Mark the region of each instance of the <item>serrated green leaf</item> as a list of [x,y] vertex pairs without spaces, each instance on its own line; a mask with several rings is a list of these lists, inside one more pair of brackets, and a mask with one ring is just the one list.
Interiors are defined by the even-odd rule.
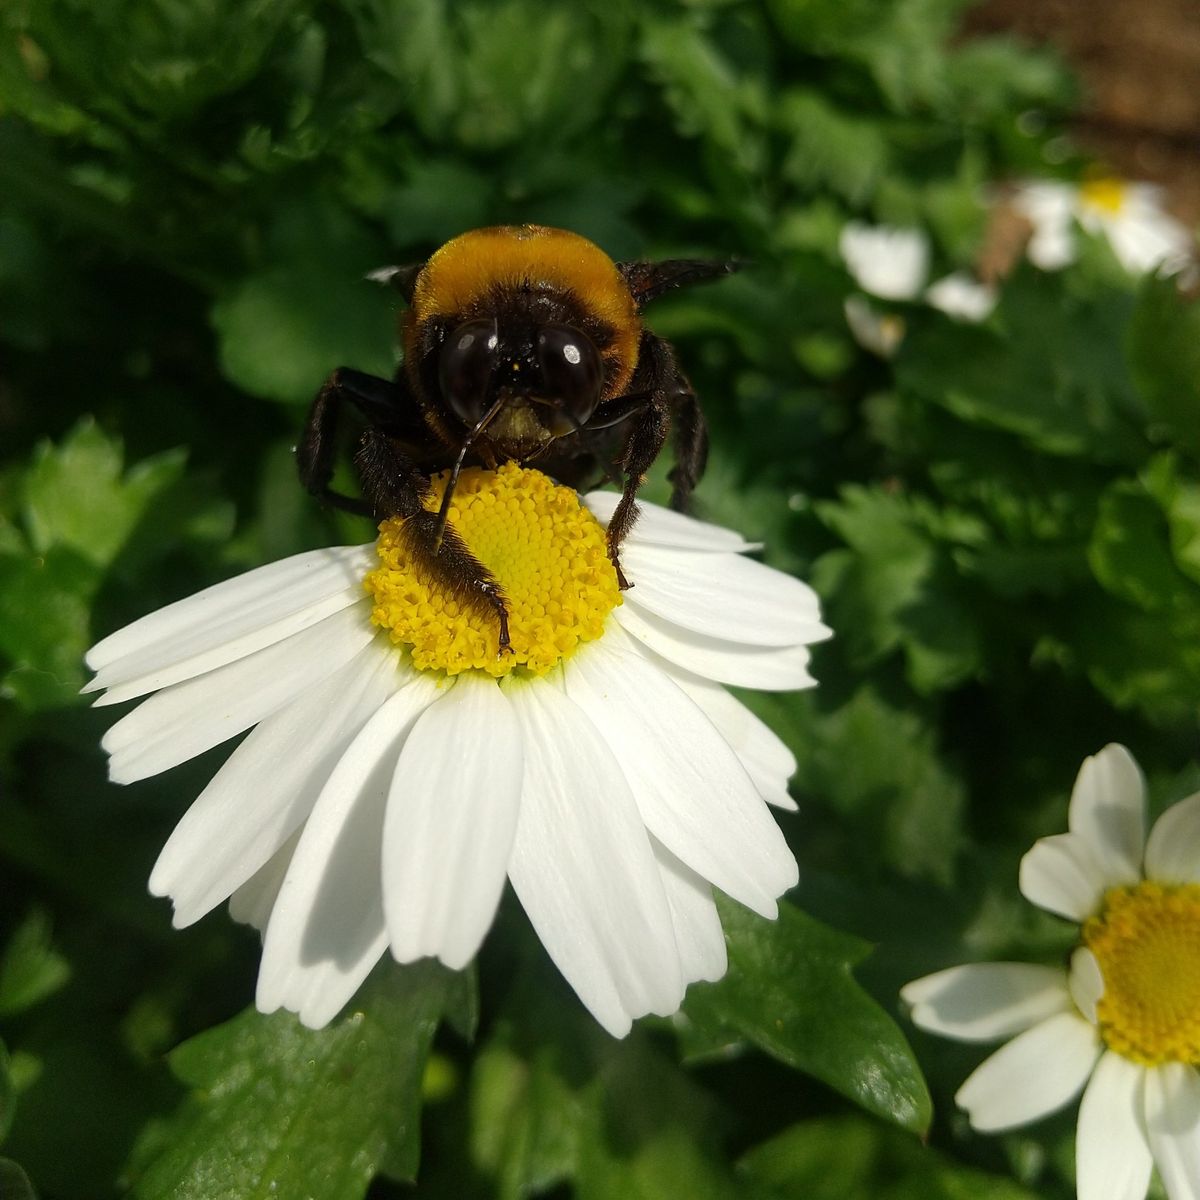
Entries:
[[66,547],[99,566],[111,562],[138,523],[161,494],[181,477],[186,455],[180,449],[140,462],[123,473],[123,453],[120,441],[105,434],[89,419],[83,420],[58,444],[43,443],[38,447],[24,481],[23,510],[33,551],[42,554],[56,547]]
[[1023,270],[1006,282],[992,329],[930,319],[914,324],[895,363],[898,386],[929,402],[941,404],[965,421],[1017,434],[1038,449],[1056,455],[1089,457],[1102,462],[1138,463],[1147,455],[1147,445],[1143,428],[1144,412],[1121,348],[1133,304],[1123,284],[1094,282],[1082,285],[1052,274]]
[[413,1178],[419,1159],[420,1092],[427,1051],[441,1016],[463,983],[461,977],[427,961],[404,969],[387,964],[376,972],[341,1020],[321,1031],[306,1030],[291,1013],[264,1016],[251,1010],[182,1044],[168,1058],[173,1071],[192,1091],[178,1112],[137,1146],[130,1174],[133,1194],[143,1200],[272,1200],[280,1196],[361,1197],[386,1157],[389,1169]]
[[711,1051],[732,1040],[745,1039],[786,1064],[815,1077],[871,1112],[910,1131],[924,1133],[933,1115],[930,1096],[914,1056],[898,1026],[853,978],[852,967],[869,953],[868,943],[820,923],[789,904],[781,902],[779,919],[771,923],[727,901],[720,904],[729,951],[729,972],[719,983],[692,985],[683,1009],[696,1031],[688,1044]]
[[840,500],[817,506],[820,517],[847,542],[850,548],[830,551],[815,564],[812,575],[814,586],[828,602],[831,621],[856,666],[870,666],[898,649],[906,654],[908,677],[918,692],[927,693],[952,686],[982,670],[982,653],[977,630],[955,575],[951,557],[939,546],[936,533],[958,543],[972,544],[983,536],[982,527],[970,519],[958,523],[952,509],[939,510],[881,489],[852,486],[843,489]]
[[70,976],[70,967],[65,958],[56,951],[51,941],[51,926],[49,914],[43,909],[33,909],[21,923],[9,940],[0,959],[0,1016],[10,1016],[31,1007],[63,986]]

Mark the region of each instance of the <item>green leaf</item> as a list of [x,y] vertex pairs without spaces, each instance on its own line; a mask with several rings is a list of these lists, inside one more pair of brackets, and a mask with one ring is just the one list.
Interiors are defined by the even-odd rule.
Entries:
[[948,886],[953,882],[959,853],[964,841],[963,820],[967,796],[962,782],[940,753],[936,729],[924,715],[890,702],[868,683],[830,711],[823,710],[817,697],[792,698],[774,695],[746,695],[749,705],[779,730],[798,759],[792,789],[799,797],[810,797],[838,815],[845,827],[844,866],[876,871],[880,860],[898,875]]
[[953,1162],[951,1158],[888,1129],[857,1118],[811,1120],[795,1125],[751,1150],[739,1161],[739,1172],[776,1200],[1034,1200],[1033,1194],[1008,1179]]
[[275,262],[245,276],[214,303],[209,317],[218,336],[222,368],[231,381],[252,394],[291,404],[307,404],[334,368],[345,365],[390,379],[394,369],[396,296],[365,277],[366,272],[389,263],[389,248],[366,232],[355,220],[319,197],[285,206],[276,216],[270,235],[270,253]]
[[912,325],[896,364],[897,383],[904,391],[945,407],[965,421],[1018,434],[1036,448],[1056,455],[1090,457],[1102,462],[1135,463],[1145,457],[1144,411],[1121,349],[1132,306],[1128,293],[1114,284],[1021,269],[1006,282],[992,328],[965,326],[932,315]]
[[933,1115],[929,1094],[914,1056],[898,1026],[853,978],[852,968],[869,954],[868,943],[822,924],[787,903],[781,903],[778,921],[770,922],[726,901],[720,905],[729,951],[729,972],[719,983],[693,985],[683,1008],[694,1029],[684,1042],[694,1053],[712,1052],[742,1037],[789,1066],[816,1077],[870,1112],[913,1132],[925,1133]]
[[34,909],[19,925],[9,941],[0,960],[0,1016],[10,1016],[33,1006],[62,987],[70,976],[70,966],[51,944],[51,927],[49,915],[44,909]]
[[453,1004],[465,978],[428,961],[403,969],[389,963],[377,970],[342,1019],[322,1031],[306,1030],[291,1013],[264,1016],[251,1010],[184,1043],[169,1056],[172,1071],[192,1090],[176,1114],[144,1137],[136,1150],[131,1175],[133,1194],[145,1200],[249,1200],[310,1195],[352,1200],[362,1196],[385,1158],[390,1169],[412,1178],[418,1166],[421,1084],[430,1042],[444,1009]]
[[1131,372],[1152,418],[1174,442],[1194,455],[1200,454],[1200,303],[1182,298],[1175,278],[1148,275],[1142,280],[1128,329],[1128,347]]
[[77,702],[84,679],[82,657],[90,642],[90,601],[101,580],[97,567],[67,547],[56,547],[42,555],[0,556],[0,651],[12,664],[0,683],[0,690],[31,711]]
[[938,544],[935,532],[961,544],[972,544],[982,538],[983,528],[970,520],[956,524],[952,509],[939,512],[921,500],[857,485],[844,488],[839,500],[818,506],[818,514],[851,548],[828,552],[814,565],[813,584],[828,602],[831,622],[856,666],[870,666],[897,650],[904,651],[910,683],[923,694],[950,687],[982,671],[982,653],[977,627],[949,556]]
[[793,89],[782,95],[775,117],[787,137],[789,148],[781,169],[785,177],[802,189],[827,187],[855,206],[863,205],[872,195],[889,165],[891,152],[884,126],[876,119],[867,119],[841,111],[818,92]]
[[1179,569],[1173,557],[1168,522],[1160,506],[1141,484],[1131,481],[1120,481],[1112,486],[1102,499],[1089,550],[1089,561],[1098,580],[1109,592],[1148,612],[1188,614],[1200,620],[1200,585],[1187,578]]
[[123,454],[120,441],[105,434],[89,419],[82,420],[59,444],[43,443],[36,450],[24,483],[24,516],[32,548],[40,555],[56,547],[68,547],[90,562],[102,565],[111,562],[159,496],[182,476],[185,452],[177,450],[140,462],[123,473]]
[[674,1200],[685,1196],[695,1200],[731,1200],[740,1193],[718,1149],[726,1121],[709,1093],[637,1037],[610,1053],[590,1088],[579,1133],[579,1155],[575,1191],[578,1200]]

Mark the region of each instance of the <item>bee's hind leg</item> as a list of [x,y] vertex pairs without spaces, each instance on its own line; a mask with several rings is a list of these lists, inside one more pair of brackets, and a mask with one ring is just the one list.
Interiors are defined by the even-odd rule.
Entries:
[[421,565],[422,569],[451,592],[463,607],[499,622],[498,646],[501,654],[511,652],[507,605],[501,586],[488,569],[474,556],[454,528],[446,525],[439,542],[439,513],[427,509],[423,503],[430,493],[429,480],[392,438],[374,429],[365,432],[356,460],[362,487],[376,520],[392,517],[403,519],[402,534],[409,552]]

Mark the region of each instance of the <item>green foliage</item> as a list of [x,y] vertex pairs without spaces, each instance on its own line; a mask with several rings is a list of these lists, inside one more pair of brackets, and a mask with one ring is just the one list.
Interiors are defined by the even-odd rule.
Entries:
[[420,1090],[428,1049],[439,1020],[462,989],[464,977],[426,963],[406,969],[384,968],[363,990],[351,1011],[325,1032],[308,1031],[289,1013],[264,1016],[251,1010],[178,1046],[168,1057],[173,1074],[192,1091],[175,1115],[149,1128],[135,1152],[129,1176],[134,1195],[152,1200],[157,1197],[242,1200],[306,1192],[352,1199],[361,1195],[385,1161],[390,1174],[412,1179],[419,1163]]
[[[1101,239],[1083,238],[1080,262],[1055,275],[1017,265],[986,323],[962,324],[919,303],[894,306],[907,335],[887,363],[859,351],[846,328],[839,234],[848,219],[917,224],[931,235],[933,277],[970,266],[986,240],[988,184],[1048,170],[1076,89],[1052,55],[1009,40],[957,37],[966,0],[663,0],[546,6],[531,0],[202,0],[14,0],[0,9],[0,871],[1,1193],[46,1196],[492,1196],[842,1198],[1070,1197],[1061,1132],[1030,1131],[1019,1176],[948,1118],[969,1059],[919,1043],[928,1086],[892,1016],[900,983],[970,956],[1059,956],[1067,935],[1018,900],[1015,865],[1034,837],[1060,830],[1078,762],[1113,738],[1129,744],[1162,796],[1191,781],[1200,663],[1200,310],[1171,280],[1127,278]],[[80,703],[85,648],[110,630],[241,569],[311,547],[366,539],[362,521],[321,511],[296,486],[291,452],[307,401],[334,366],[392,370],[399,299],[362,276],[375,267],[417,261],[462,229],[506,220],[557,223],[594,238],[613,256],[735,255],[747,265],[736,278],[662,299],[647,319],[675,343],[712,424],[713,456],[697,511],[765,541],[765,560],[814,582],[836,638],[814,650],[815,692],[745,697],[796,753],[799,815],[778,818],[801,860],[802,886],[774,925],[724,905],[731,969],[724,981],[692,987],[682,1014],[610,1040],[551,971],[530,929],[507,902],[482,954],[477,1014],[469,981],[425,966],[381,970],[338,1023],[322,1033],[249,1011],[259,942],[219,914],[181,933],[143,887],[159,846],[224,752],[120,792],[105,783],[98,740],[112,716]],[[647,490],[663,499],[666,457]]]
[[727,902],[721,909],[729,946],[730,970],[721,982],[694,986],[684,1009],[694,1028],[684,1041],[693,1053],[713,1053],[742,1037],[790,1066],[819,1078],[868,1110],[914,1132],[924,1133],[931,1119],[931,1101],[911,1051],[899,1029],[854,980],[850,969],[867,955],[869,947],[859,939],[832,930],[785,903],[775,923],[766,922]]

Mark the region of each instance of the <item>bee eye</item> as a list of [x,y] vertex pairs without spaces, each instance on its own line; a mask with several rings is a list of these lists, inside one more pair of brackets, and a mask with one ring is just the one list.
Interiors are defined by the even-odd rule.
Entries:
[[591,416],[599,401],[603,382],[603,366],[598,350],[582,331],[570,327],[551,325],[538,330],[537,353],[547,399],[557,402],[562,407],[550,410],[552,415],[547,423],[548,430],[556,436],[562,436],[584,425]]
[[454,329],[443,344],[439,357],[439,380],[443,396],[450,407],[469,427],[475,426],[482,418],[488,407],[493,374],[498,361],[498,331],[495,319],[469,321]]

